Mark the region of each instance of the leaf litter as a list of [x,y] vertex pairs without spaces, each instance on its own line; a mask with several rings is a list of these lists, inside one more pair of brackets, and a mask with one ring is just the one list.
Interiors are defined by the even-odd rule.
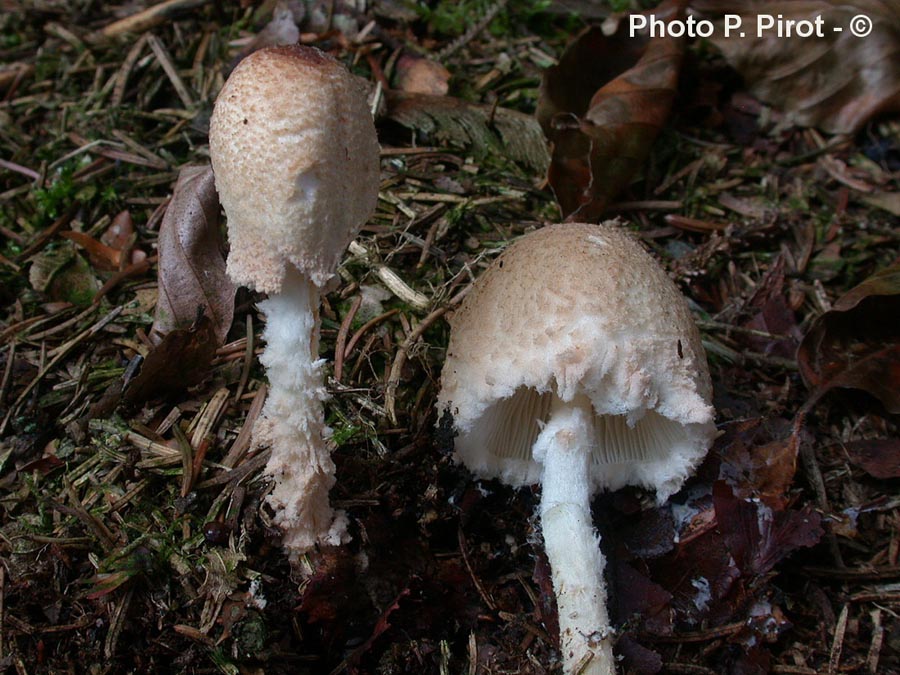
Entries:
[[[573,30],[563,15],[517,6],[474,33],[484,7],[441,5],[426,21],[402,13],[361,16],[336,5],[342,34],[316,16],[265,6],[239,22],[230,10],[207,2],[159,21],[151,7],[118,24],[98,6],[77,17],[73,8],[19,3],[0,21],[19,41],[4,47],[18,74],[6,87],[0,115],[17,123],[2,127],[2,323],[0,327],[0,449],[3,663],[19,672],[72,670],[91,662],[98,672],[558,672],[556,612],[534,512],[537,494],[474,481],[447,454],[435,428],[433,401],[452,304],[510,239],[559,216],[553,193],[539,187],[549,156],[533,118],[545,69],[563,56]],[[694,480],[661,509],[637,490],[599,496],[594,506],[604,545],[622,552],[608,571],[620,637],[617,647],[632,672],[891,672],[899,667],[897,648],[886,636],[895,624],[898,531],[896,415],[833,385],[834,355],[856,357],[897,343],[883,328],[892,293],[884,281],[900,247],[891,211],[866,207],[865,195],[897,193],[898,175],[888,159],[900,146],[896,120],[869,125],[863,138],[835,142],[813,130],[773,125],[764,106],[745,106],[740,141],[728,119],[738,88],[711,62],[698,87],[681,85],[627,177],[607,171],[638,207],[625,212],[631,225],[693,301],[713,373],[722,435]],[[210,180],[180,181],[178,167],[204,162],[208,112],[231,62],[272,20],[343,59],[373,83],[392,70],[398,45],[432,59],[450,72],[448,93],[407,104],[438,107],[450,126],[465,127],[473,109],[487,141],[457,140],[413,122],[399,129],[387,121],[414,95],[390,92],[379,129],[383,150],[382,199],[357,242],[367,255],[350,255],[323,307],[322,352],[341,352],[341,381],[330,380],[329,423],[335,430],[338,479],[332,498],[350,515],[353,542],[290,562],[281,554],[260,474],[267,456],[241,447],[266,392],[256,358],[256,296],[202,278],[222,264]],[[86,307],[29,285],[32,258],[71,242],[96,286]],[[600,52],[626,61],[585,87],[585,101],[638,63],[643,44],[602,45]],[[62,109],[85,163],[62,182],[44,168],[72,151],[71,138],[59,134]],[[164,325],[163,343],[153,344],[154,300],[169,293],[177,320]],[[690,126],[691,97],[704,89],[711,124]],[[510,151],[521,131],[502,131],[503,110],[516,114],[530,151]],[[706,54],[687,44],[682,63],[666,56],[663,69],[679,71]],[[114,40],[128,25],[139,34],[133,57]],[[808,381],[805,361],[830,379]],[[610,138],[628,147],[627,123]],[[853,379],[877,391],[873,373]],[[609,88],[596,104],[619,101]],[[129,268],[140,250],[147,266]],[[386,286],[371,304],[371,285]]]

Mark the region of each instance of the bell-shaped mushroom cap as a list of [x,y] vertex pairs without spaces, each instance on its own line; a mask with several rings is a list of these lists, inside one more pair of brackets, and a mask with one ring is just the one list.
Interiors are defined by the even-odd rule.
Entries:
[[280,291],[287,264],[295,266],[321,288],[334,273],[343,251],[376,207],[379,179],[379,149],[373,121],[367,106],[364,83],[335,60],[316,49],[297,45],[261,49],[242,60],[232,73],[217,98],[210,126],[210,151],[217,188],[226,213],[230,246],[226,270],[235,282],[269,294]]
[[654,489],[661,501],[677,490],[706,452],[715,434],[710,381],[704,351],[686,301],[662,269],[627,232],[613,225],[563,224],[540,229],[514,242],[479,279],[451,321],[451,334],[438,402],[439,414],[449,409],[458,435],[455,442],[456,458],[482,477],[497,477],[515,486],[538,483],[542,468],[531,456],[532,446],[553,404],[570,403],[587,396],[593,408],[592,487],[614,490],[629,484]]

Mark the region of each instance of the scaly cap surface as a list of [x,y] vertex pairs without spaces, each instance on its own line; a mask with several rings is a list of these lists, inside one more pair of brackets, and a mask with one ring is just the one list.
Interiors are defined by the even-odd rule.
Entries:
[[210,126],[210,152],[218,192],[226,213],[230,246],[226,270],[235,282],[270,294],[280,291],[287,265],[295,266],[321,288],[334,273],[344,249],[375,209],[379,183],[379,148],[362,81],[349,73],[340,63],[316,49],[297,45],[261,49],[242,60],[232,73],[217,98]]
[[546,227],[515,241],[480,278],[451,321],[451,334],[438,402],[439,414],[449,408],[457,433],[456,458],[482,477],[497,477],[514,486],[539,482],[542,467],[531,458],[531,447],[548,415],[554,395],[566,403],[586,395],[594,408],[593,489],[638,485],[654,489],[661,500],[674,493],[706,452],[715,433],[710,379],[699,334],[684,298],[662,269],[625,230],[611,225],[565,224]]

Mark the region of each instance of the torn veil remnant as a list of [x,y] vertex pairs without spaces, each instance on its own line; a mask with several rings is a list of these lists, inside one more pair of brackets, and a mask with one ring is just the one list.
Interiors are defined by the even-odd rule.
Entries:
[[318,543],[337,544],[345,540],[346,518],[332,509],[327,495],[335,480],[329,445],[330,429],[325,425],[323,361],[318,357],[319,320],[318,307],[323,286],[333,277],[345,248],[375,209],[379,183],[379,147],[363,84],[335,60],[316,49],[297,45],[262,49],[240,61],[217,98],[210,126],[210,153],[218,192],[226,214],[230,247],[226,270],[234,281],[270,295],[259,307],[266,317],[265,350],[261,358],[270,380],[270,392],[252,437],[255,446],[271,446],[271,457],[265,471],[276,480],[269,501],[284,532],[284,546],[293,554],[303,553]]
[[603,574],[604,560],[591,519],[590,498],[596,491],[634,485],[654,490],[660,503],[676,492],[705,454],[715,435],[710,379],[700,337],[685,300],[661,268],[626,231],[613,225],[563,224],[536,231],[513,243],[480,278],[451,321],[451,335],[438,399],[439,415],[449,409],[456,433],[454,456],[480,477],[497,478],[512,486],[543,485],[539,512],[559,610],[560,642],[566,673],[610,674],[615,672]]

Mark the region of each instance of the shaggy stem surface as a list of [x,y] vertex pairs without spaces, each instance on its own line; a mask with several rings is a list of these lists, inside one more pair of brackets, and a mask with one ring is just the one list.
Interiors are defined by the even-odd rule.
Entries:
[[269,394],[254,432],[254,445],[271,447],[271,456],[265,472],[275,479],[275,487],[268,500],[275,511],[275,521],[284,531],[283,545],[293,554],[301,554],[319,543],[338,545],[345,539],[346,517],[332,509],[327,495],[335,481],[335,466],[330,455],[331,429],[325,425],[323,401],[328,397],[324,385],[323,360],[318,357],[319,329],[318,311],[320,291],[311,281],[294,270],[284,281],[281,292],[259,304],[266,317],[265,348],[260,360],[266,368],[269,381]]
[[615,672],[610,629],[606,605],[607,596],[603,572],[605,561],[599,546],[599,538],[593,526],[590,509],[591,487],[590,475],[592,431],[592,412],[590,404],[584,396],[566,404],[555,397],[549,420],[535,442],[534,457],[543,464],[542,494],[540,512],[545,548],[551,568],[559,615],[560,643],[566,675],[610,675]]

